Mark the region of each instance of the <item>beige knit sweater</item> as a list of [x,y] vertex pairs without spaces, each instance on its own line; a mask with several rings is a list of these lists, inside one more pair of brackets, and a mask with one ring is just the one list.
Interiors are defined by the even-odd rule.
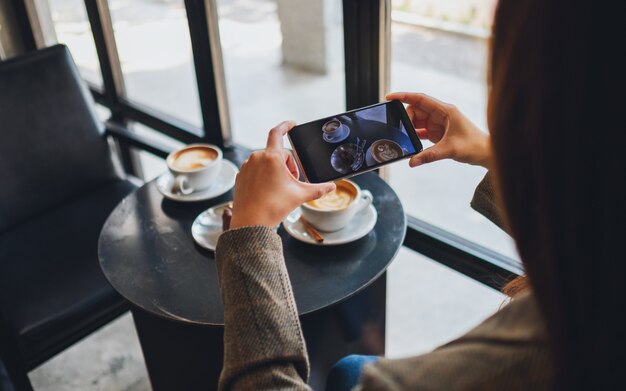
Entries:
[[[220,238],[216,250],[216,257],[225,312],[224,365],[219,384],[220,390],[310,390],[307,381],[309,368],[306,349],[289,279],[284,262],[281,238],[269,227],[248,227],[225,232]],[[365,367],[358,390],[542,390],[551,388],[552,371],[544,326],[533,295],[529,293],[518,298],[465,335],[427,354],[407,359],[384,359]],[[488,177],[477,187],[472,206],[496,223],[500,223]]]

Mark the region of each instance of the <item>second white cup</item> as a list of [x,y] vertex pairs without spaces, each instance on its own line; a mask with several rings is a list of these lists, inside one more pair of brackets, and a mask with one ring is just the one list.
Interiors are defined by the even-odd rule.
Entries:
[[357,213],[363,210],[373,202],[373,195],[367,190],[361,190],[357,184],[348,180],[341,180],[336,182],[337,187],[335,191],[326,195],[319,199],[307,202],[301,205],[302,214],[304,218],[320,231],[329,232],[334,232],[343,229],[352,219]]

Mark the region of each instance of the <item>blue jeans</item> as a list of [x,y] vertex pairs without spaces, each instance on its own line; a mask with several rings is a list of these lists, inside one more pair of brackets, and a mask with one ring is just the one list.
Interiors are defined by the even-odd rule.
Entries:
[[331,369],[328,375],[326,385],[326,391],[349,391],[356,386],[359,382],[364,365],[370,363],[376,362],[379,358],[378,356],[350,355],[338,361]]

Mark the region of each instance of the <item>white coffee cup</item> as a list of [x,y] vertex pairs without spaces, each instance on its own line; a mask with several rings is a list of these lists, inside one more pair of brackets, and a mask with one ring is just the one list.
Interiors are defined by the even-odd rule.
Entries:
[[351,181],[345,179],[336,182],[337,188],[334,192],[324,196],[317,200],[310,201],[301,205],[302,216],[316,228],[321,231],[328,232],[334,232],[343,229],[352,219],[357,213],[363,210],[373,202],[373,195],[367,190],[361,190],[357,184]]
[[215,145],[207,144],[191,144],[183,148],[173,152],[166,157],[166,164],[174,179],[172,191],[176,193],[188,194],[207,189],[214,183],[220,172],[221,168],[223,155],[221,149]]

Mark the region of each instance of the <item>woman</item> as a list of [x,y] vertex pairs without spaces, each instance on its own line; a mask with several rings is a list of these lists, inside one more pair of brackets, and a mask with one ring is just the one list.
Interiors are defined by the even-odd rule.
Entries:
[[[358,388],[365,390],[433,389],[496,389],[519,390],[556,389],[613,389],[624,384],[624,371],[620,366],[625,351],[622,283],[625,277],[622,250],[626,170],[621,159],[623,126],[618,114],[623,101],[607,99],[622,93],[625,67],[618,49],[604,51],[601,44],[619,35],[620,13],[613,2],[526,0],[501,0],[494,21],[489,79],[490,83],[488,119],[492,139],[478,130],[454,107],[420,94],[391,94],[386,98],[403,100],[420,135],[437,143],[409,161],[412,167],[446,158],[490,168],[489,178],[479,186],[477,205],[489,216],[499,215],[514,239],[529,279],[516,287],[519,292],[512,302],[466,335],[427,354],[409,359],[381,360],[364,368]],[[294,208],[333,189],[334,184],[305,184],[297,181],[297,169],[290,155],[283,152],[282,137],[294,124],[284,122],[270,132],[266,151],[254,153],[241,169],[236,186],[231,230],[221,235],[216,252],[225,309],[225,353],[221,389],[307,389],[307,357],[279,239],[272,229]],[[602,135],[590,142],[592,132]]]

